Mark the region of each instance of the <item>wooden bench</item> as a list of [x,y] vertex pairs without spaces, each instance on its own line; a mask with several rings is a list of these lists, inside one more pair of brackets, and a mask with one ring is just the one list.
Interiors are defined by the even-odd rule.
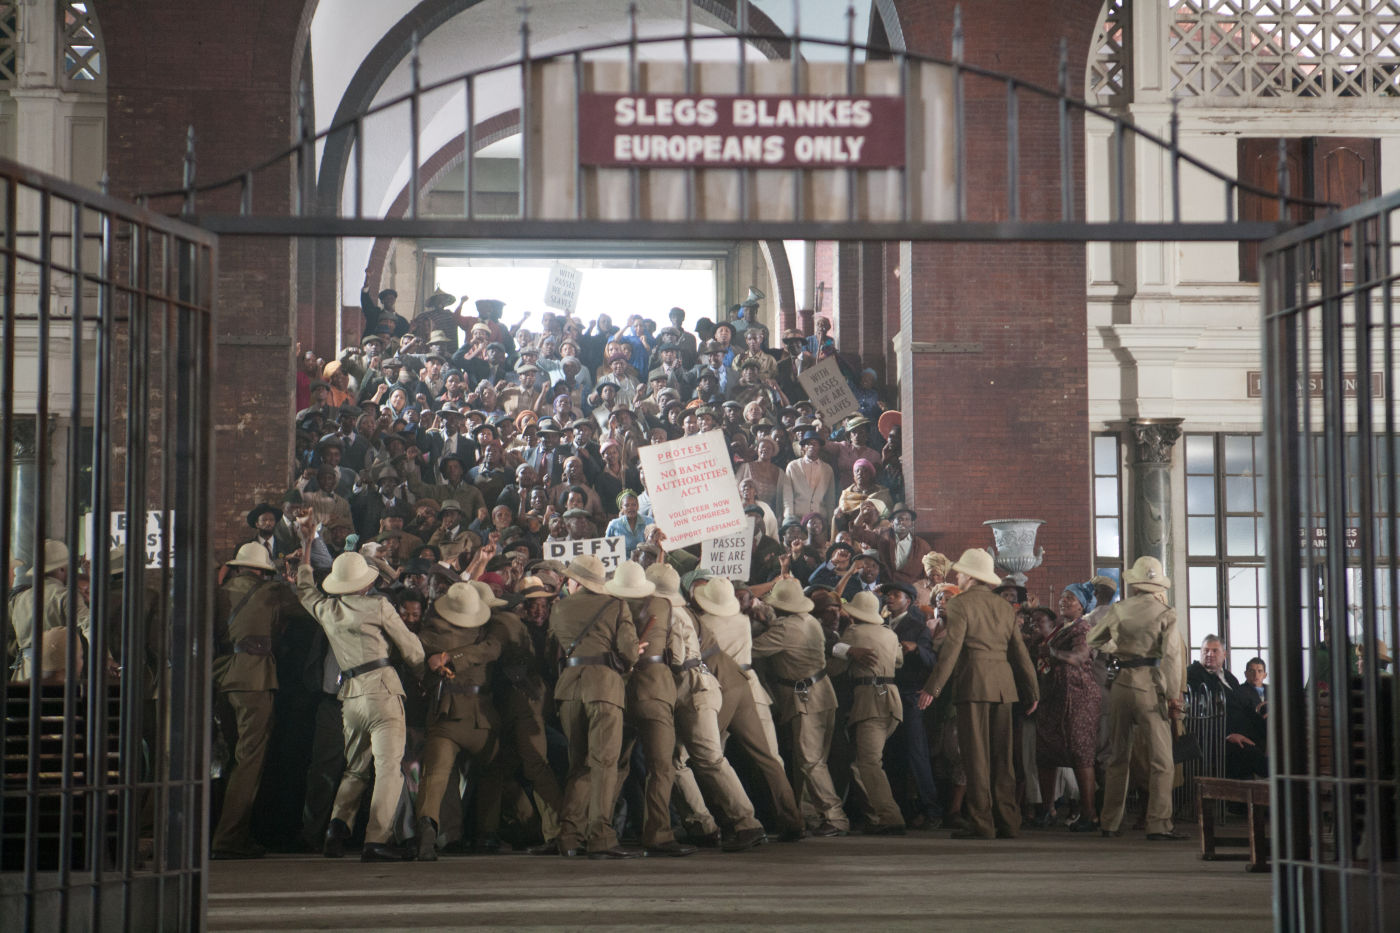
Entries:
[[[1241,856],[1222,856],[1216,853],[1216,845],[1248,845],[1250,852],[1246,870],[1251,872],[1268,871],[1268,839],[1265,813],[1270,801],[1270,783],[1264,780],[1242,780],[1199,776],[1196,781],[1198,815],[1200,823],[1202,860],[1217,860]],[[1248,840],[1216,838],[1214,807],[1206,805],[1207,800],[1241,803],[1246,804],[1249,829]]]

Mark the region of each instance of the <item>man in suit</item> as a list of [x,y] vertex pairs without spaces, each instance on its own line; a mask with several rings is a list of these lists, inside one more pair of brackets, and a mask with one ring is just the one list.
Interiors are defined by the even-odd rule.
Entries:
[[293,553],[298,549],[299,543],[289,539],[283,531],[279,520],[282,516],[282,511],[268,503],[260,503],[247,514],[247,522],[253,530],[253,536],[250,541],[262,545],[267,551],[272,561],[277,564],[288,554]]
[[890,626],[900,643],[904,661],[895,674],[903,708],[903,718],[898,731],[898,747],[902,748],[904,760],[898,770],[907,774],[907,780],[917,792],[924,825],[937,826],[942,818],[940,798],[932,771],[929,747],[923,712],[918,706],[917,694],[931,672],[936,659],[931,634],[924,615],[918,607],[917,593],[912,585],[896,581],[883,584],[880,589],[888,612]]
[[853,539],[874,548],[882,565],[889,569],[892,581],[912,586],[924,578],[923,556],[932,549],[925,541],[914,534],[917,513],[911,508],[899,506],[891,512],[891,522],[888,528],[877,530],[870,521],[869,510],[861,509],[850,523],[850,533]]
[[824,441],[816,431],[806,431],[800,439],[801,456],[787,465],[780,484],[784,521],[799,520],[812,511],[828,516],[834,512],[837,494],[835,476],[831,467],[819,458]]
[[555,699],[559,701],[559,721],[568,741],[570,765],[556,850],[562,855],[585,854],[594,859],[636,857],[641,853],[621,848],[611,822],[617,787],[617,764],[622,744],[622,712],[625,702],[625,684],[619,671],[631,668],[646,648],[638,639],[628,604],[606,590],[605,569],[594,555],[581,555],[565,568],[571,592],[556,602],[550,614],[548,631],[561,650],[561,672],[555,687]]
[[1015,838],[1020,828],[1013,754],[1012,705],[1019,701],[1027,704],[1027,716],[1037,708],[1039,696],[1035,670],[1019,632],[1012,607],[991,589],[1001,584],[991,556],[982,549],[968,549],[952,567],[962,594],[947,602],[947,633],[938,659],[917,701],[925,710],[950,683],[956,708],[959,748],[967,778],[966,797],[968,828],[954,832],[954,838]]
[[1224,698],[1226,711],[1226,777],[1247,780],[1269,775],[1266,720],[1259,712],[1260,701],[1256,692],[1246,685],[1242,686],[1234,674],[1224,667],[1226,653],[1222,640],[1212,633],[1202,640],[1199,661],[1192,663],[1187,671],[1187,680],[1190,685],[1203,687]]
[[1146,730],[1149,761],[1149,792],[1147,808],[1147,839],[1156,841],[1185,839],[1173,830],[1171,793],[1174,771],[1170,719],[1180,711],[1182,649],[1176,633],[1176,614],[1166,603],[1166,590],[1172,585],[1158,560],[1144,555],[1123,576],[1123,583],[1134,587],[1134,595],[1114,605],[1087,635],[1088,645],[1118,656],[1119,670],[1110,689],[1107,709],[1109,742],[1100,825],[1104,836],[1120,836],[1136,730]]

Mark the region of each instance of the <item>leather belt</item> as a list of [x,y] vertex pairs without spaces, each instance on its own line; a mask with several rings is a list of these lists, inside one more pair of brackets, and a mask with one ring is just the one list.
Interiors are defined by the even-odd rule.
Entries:
[[869,685],[874,686],[892,684],[896,683],[894,677],[871,676],[867,677],[856,677],[851,679],[851,683],[856,686]]
[[233,654],[245,654],[263,657],[273,657],[272,642],[271,636],[244,636],[233,644]]
[[823,669],[810,676],[801,680],[793,681],[786,680],[779,678],[775,678],[775,682],[781,686],[792,688],[798,692],[804,692],[808,690],[827,676],[827,670]]
[[562,660],[560,665],[561,670],[571,667],[597,665],[610,666],[610,658],[606,655],[599,655],[597,656],[579,656],[566,658]]
[[719,653],[719,649],[718,646],[712,646],[702,652],[700,659],[701,661],[705,661]]
[[392,662],[387,658],[380,658],[351,668],[340,672],[340,680],[342,682],[369,672],[382,668],[390,666]]
[[1132,659],[1119,659],[1119,667],[1123,669],[1133,668],[1156,667],[1160,666],[1161,658],[1134,658]]
[[441,689],[443,693],[459,695],[476,695],[481,693],[485,689],[482,685],[470,684],[456,684],[449,680],[443,680],[441,683]]
[[702,668],[707,669],[705,664],[703,658],[691,658],[681,663],[677,669],[682,672]]
[[665,663],[665,655],[644,656],[639,658],[635,665],[637,667],[652,664],[658,664]]

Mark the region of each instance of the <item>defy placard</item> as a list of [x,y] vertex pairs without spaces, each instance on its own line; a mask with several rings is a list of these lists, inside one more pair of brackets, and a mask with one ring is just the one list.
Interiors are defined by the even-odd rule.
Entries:
[[574,540],[546,540],[543,544],[543,554],[545,559],[558,561],[567,564],[577,557],[585,555],[593,555],[599,558],[605,569],[609,572],[616,570],[619,564],[628,557],[625,551],[625,540],[620,536]]
[[[126,548],[128,566],[138,566],[135,556],[138,546],[144,555],[143,565],[148,569],[158,569],[162,567],[162,550],[166,565],[175,567],[173,524],[174,512],[168,513],[172,529],[167,533],[165,525],[167,514],[162,511],[149,511],[145,517],[144,528],[137,528],[134,539],[124,511],[110,512],[108,536],[105,546],[109,550],[120,546]],[[96,551],[94,515],[89,512],[84,515],[86,546],[86,553],[90,558]]]
[[579,125],[589,129],[579,137],[580,164],[605,167],[782,168],[837,168],[880,169],[902,167],[905,161],[905,100],[894,96],[841,97],[742,95],[611,94],[583,92],[579,93]]
[[665,547],[673,549],[736,533],[747,525],[723,432],[714,430],[662,444],[645,446],[638,451],[656,525],[666,536]]
[[813,404],[829,426],[859,412],[859,406],[835,358],[828,357],[815,365],[798,374],[798,378]]

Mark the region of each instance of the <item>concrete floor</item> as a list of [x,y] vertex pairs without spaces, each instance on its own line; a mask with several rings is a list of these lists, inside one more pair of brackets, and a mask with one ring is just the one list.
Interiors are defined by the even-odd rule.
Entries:
[[1245,873],[1242,861],[1201,862],[1196,840],[1151,844],[1135,833],[1116,840],[1031,830],[1017,840],[951,841],[946,833],[914,833],[902,838],[809,839],[797,844],[769,844],[749,852],[729,855],[708,851],[683,859],[645,859],[617,862],[523,856],[450,856],[430,864],[362,864],[350,856],[337,862],[309,856],[271,856],[259,861],[211,863],[210,931],[522,929],[526,930],[652,930],[687,927],[775,931],[827,928],[878,931],[913,930],[1158,931],[1209,928],[1241,933],[1271,930],[1271,875]]

